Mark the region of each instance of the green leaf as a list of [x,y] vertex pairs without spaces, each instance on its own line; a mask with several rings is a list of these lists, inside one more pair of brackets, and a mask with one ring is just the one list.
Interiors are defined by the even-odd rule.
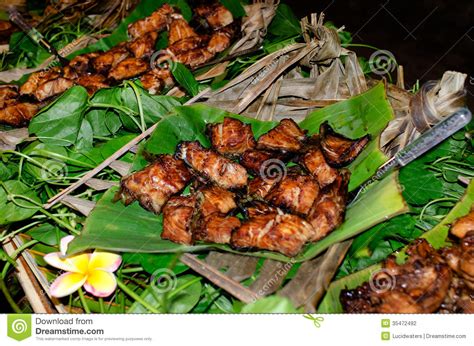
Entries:
[[[174,277],[167,277],[168,282],[164,283],[172,290],[164,292],[164,290],[156,284],[150,284],[144,291],[141,296],[141,298],[151,305],[157,307],[160,311],[172,313],[186,313],[192,310],[194,306],[198,303],[201,294],[202,286],[199,280],[200,278],[190,275],[185,275],[178,278]],[[140,303],[136,302],[128,309],[128,313],[147,313],[148,311]]]
[[[93,133],[97,136],[109,136],[116,133],[122,126],[122,123],[119,116],[116,111],[109,109],[89,107],[85,116],[89,122],[93,130]],[[105,104],[120,105],[120,88],[106,88],[105,89],[101,89],[95,93],[91,100],[91,104]]]
[[39,180],[43,181],[56,180],[61,179],[67,171],[67,165],[62,158],[54,157],[54,155],[58,155],[61,157],[68,157],[67,150],[63,147],[53,145],[36,141],[26,147],[22,152],[32,158],[36,162],[28,161],[24,164],[24,170]]
[[29,132],[36,135],[42,142],[59,146],[69,146],[75,144],[81,127],[84,112],[87,106],[88,95],[86,89],[80,86],[74,86],[63,94],[49,106],[45,108],[33,118],[29,125]]
[[67,233],[52,225],[48,223],[45,223],[26,232],[30,237],[43,243],[51,246],[55,246],[59,244],[61,238],[67,235]]
[[234,18],[238,18],[242,17],[246,14],[245,10],[240,1],[241,0],[220,0],[218,1],[231,12]]
[[131,263],[140,264],[147,273],[154,274],[158,270],[165,268],[173,271],[176,275],[180,274],[189,269],[189,267],[179,261],[179,254],[161,254],[139,253],[126,253],[122,255],[123,260],[127,263]]
[[243,306],[240,312],[243,313],[297,313],[300,312],[296,309],[288,298],[275,295],[272,295]]
[[39,207],[35,204],[32,203],[27,200],[18,197],[13,201],[8,199],[9,194],[24,196],[40,204],[40,201],[35,191],[20,181],[14,180],[4,181],[0,186],[0,225],[4,225],[15,222],[27,219],[34,215],[38,211]]
[[406,200],[410,204],[419,205],[423,205],[434,199],[443,197],[443,186],[441,181],[437,179],[434,173],[428,170],[425,164],[421,161],[416,160],[400,170],[400,183],[404,186],[403,194]]
[[171,71],[173,75],[176,80],[187,92],[193,96],[196,96],[199,92],[199,84],[189,69],[183,64],[178,62],[174,62],[171,66]]
[[285,4],[280,4],[277,9],[276,14],[268,28],[268,32],[275,36],[287,37],[301,34],[301,30],[300,23],[298,19],[293,12],[289,6]]

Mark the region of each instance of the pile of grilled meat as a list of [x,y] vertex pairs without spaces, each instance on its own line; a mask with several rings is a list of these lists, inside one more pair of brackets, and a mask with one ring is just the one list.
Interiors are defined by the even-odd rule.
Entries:
[[[123,178],[117,197],[127,204],[136,200],[145,208],[157,214],[163,213],[163,230],[160,237],[178,243],[190,245],[197,241],[212,243],[228,244],[237,249],[261,249],[277,251],[288,256],[296,256],[307,242],[312,242],[322,239],[343,222],[347,200],[349,172],[342,168],[354,160],[367,144],[369,137],[352,140],[334,132],[327,123],[321,125],[319,135],[308,136],[293,120],[285,119],[267,133],[255,139],[250,125],[230,117],[224,119],[222,123],[209,124],[207,130],[212,148],[204,148],[198,141],[182,142],[178,145],[175,155],[159,155],[154,162],[142,170]],[[189,185],[190,193],[186,195],[179,195]]]
[[[15,126],[25,125],[36,114],[38,110],[54,97],[63,93],[74,85],[82,85],[91,94],[102,88],[117,84],[123,80],[139,77],[144,88],[155,94],[175,83],[166,61],[171,60],[181,62],[189,67],[194,68],[209,61],[217,54],[227,49],[240,30],[239,24],[225,7],[218,2],[199,6],[194,9],[194,19],[201,32],[196,31],[172,6],[166,4],[147,17],[129,25],[128,32],[131,41],[121,43],[106,52],[96,52],[80,55],[74,58],[64,67],[55,67],[31,74],[27,81],[19,88],[15,85],[0,85],[0,123]],[[159,33],[168,30],[168,47],[155,57],[159,61],[151,61]]]
[[394,257],[388,258],[383,265],[383,270],[370,280],[377,280],[377,285],[366,283],[354,289],[341,291],[340,299],[345,311],[355,313],[474,313],[474,208],[468,215],[457,220],[451,227],[451,234],[458,239],[453,246],[436,250],[424,239],[418,240],[407,249],[408,259],[404,264],[397,265]]

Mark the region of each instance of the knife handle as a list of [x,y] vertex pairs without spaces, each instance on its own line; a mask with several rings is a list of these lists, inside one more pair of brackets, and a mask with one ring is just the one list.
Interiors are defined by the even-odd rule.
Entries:
[[460,109],[448,117],[447,117],[433,127],[422,134],[398,153],[395,157],[395,159],[400,166],[404,166],[420,156],[458,131],[468,124],[472,118],[471,112],[466,108],[460,108]]

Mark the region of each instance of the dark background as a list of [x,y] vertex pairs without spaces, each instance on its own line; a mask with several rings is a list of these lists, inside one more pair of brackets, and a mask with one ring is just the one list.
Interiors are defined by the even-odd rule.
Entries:
[[[435,79],[440,79],[444,71],[451,70],[462,72],[468,75],[466,84],[469,107],[473,110],[474,106],[474,72],[473,66],[474,44],[474,0],[449,1],[419,0],[406,1],[402,0],[361,1],[347,0],[307,0],[289,1],[285,2],[292,8],[299,18],[307,15],[313,12],[317,13],[324,12],[328,21],[332,21],[338,27],[344,25],[353,36],[353,43],[363,43],[390,51],[404,68],[405,76],[405,88],[411,88],[418,78],[422,82]],[[360,56],[370,57],[374,50],[351,47]]]

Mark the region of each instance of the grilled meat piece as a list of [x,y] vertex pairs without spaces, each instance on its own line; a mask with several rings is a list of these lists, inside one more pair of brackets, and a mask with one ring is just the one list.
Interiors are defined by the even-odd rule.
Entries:
[[0,108],[4,106],[7,100],[12,100],[17,99],[19,95],[18,90],[18,86],[16,85],[0,85]]
[[67,90],[74,86],[74,82],[72,80],[61,77],[56,78],[48,80],[38,85],[34,93],[35,98],[39,101],[42,101],[54,96],[59,95],[63,93]]
[[192,68],[195,68],[209,61],[216,55],[208,51],[206,47],[198,48],[184,52],[185,53],[176,54],[175,59],[179,62]]
[[189,245],[193,244],[192,231],[192,221],[197,201],[195,196],[191,195],[192,196],[176,196],[169,199],[169,200],[163,208],[163,230],[161,236],[162,239],[166,239],[177,243]]
[[273,205],[281,208],[295,214],[307,215],[309,211],[318,196],[319,191],[319,187],[316,181],[309,175],[289,174],[271,188],[267,195],[264,197],[266,201]]
[[190,180],[192,176],[183,161],[175,158],[170,155],[161,155],[157,157],[156,161],[142,170],[123,178],[121,182],[121,189],[118,196],[126,201],[124,202],[128,204],[136,200],[146,209],[159,214],[163,206],[168,200],[172,196],[182,191]]
[[237,248],[254,248],[277,251],[287,256],[292,257],[299,253],[303,246],[312,236],[314,231],[310,224],[301,218],[295,215],[285,214],[270,213],[253,217],[246,222],[232,234],[231,245]]
[[452,234],[461,239],[465,237],[468,232],[473,231],[474,231],[474,207],[473,207],[470,212],[470,213],[463,217],[456,220],[453,224],[450,230],[451,234]]
[[353,161],[357,157],[367,144],[371,136],[367,135],[355,140],[350,139],[334,132],[327,122],[321,124],[319,133],[322,152],[328,164],[334,167],[342,167],[347,165]]
[[135,58],[143,58],[150,57],[155,50],[155,46],[158,35],[158,32],[149,32],[142,36],[135,39],[128,44],[128,48]]
[[81,55],[79,55],[75,57],[70,61],[68,66],[72,68],[79,75],[83,75],[88,73],[93,72],[93,66],[92,61],[100,55],[99,53],[95,52],[91,53],[89,53]]
[[169,28],[168,44],[169,43],[170,47],[179,41],[189,38],[196,37],[198,36],[194,30],[183,17],[179,14],[173,14],[171,17],[171,22]]
[[440,252],[452,270],[465,281],[465,285],[474,291],[474,231],[469,231],[461,241],[460,246],[455,246],[441,249]]
[[452,279],[446,296],[442,303],[438,312],[441,313],[474,313],[474,290],[470,289],[466,284],[464,280],[455,275],[454,275]]
[[365,283],[361,286],[352,290],[342,290],[341,295],[341,302],[346,312],[357,313],[431,313],[437,310],[443,301],[448,291],[451,279],[451,271],[440,255],[423,239],[418,239],[407,251],[408,259],[403,265],[397,265],[394,257],[388,258],[383,265],[383,270],[375,274],[371,279],[371,284]]
[[283,161],[280,161],[283,157],[276,152],[273,153],[269,151],[257,150],[246,150],[241,156],[240,161],[241,165],[251,172],[255,175],[260,175],[271,176],[274,172],[274,174],[278,174],[279,169],[285,169],[285,165]]
[[300,160],[300,162],[305,169],[316,179],[320,187],[322,188],[334,182],[338,175],[338,170],[328,165],[320,148],[319,145],[313,145],[305,153]]
[[207,178],[214,183],[219,186],[226,189],[242,188],[247,185],[247,173],[244,167],[218,154],[212,150],[203,148],[198,141],[192,142],[183,142],[178,145],[176,156],[186,162],[193,170]]
[[220,3],[216,2],[216,3],[208,5],[204,5],[200,6],[195,9],[195,13],[199,16],[204,17],[209,25],[213,29],[218,29],[227,26],[233,22],[233,17],[231,12]]
[[341,171],[333,183],[324,187],[320,192],[319,196],[315,201],[308,213],[307,219],[313,227],[315,232],[311,241],[316,241],[325,237],[342,223],[344,219],[348,193],[348,185],[350,175],[348,171]]
[[264,202],[256,200],[249,202],[244,208],[244,211],[247,218],[252,218],[263,215],[271,213],[277,213],[278,209]]
[[126,43],[122,43],[105,52],[101,53],[96,57],[92,61],[92,65],[95,71],[102,74],[106,75],[109,73],[110,69],[114,67],[122,61],[126,59],[130,54],[126,47]]
[[149,67],[148,63],[141,59],[133,58],[127,58],[119,63],[109,71],[109,78],[112,78],[118,81],[135,77],[140,75],[147,71]]
[[245,124],[237,119],[225,117],[222,123],[208,125],[208,132],[213,148],[222,155],[232,155],[241,154],[250,149],[254,148],[256,144],[250,124]]
[[299,128],[299,126],[291,119],[283,119],[277,126],[259,138],[257,142],[257,148],[267,150],[278,150],[288,152],[299,152],[302,148],[302,143],[305,139],[305,132]]
[[130,24],[128,27],[128,33],[132,38],[136,38],[141,37],[147,33],[152,32],[159,32],[165,30],[170,20],[170,14],[174,13],[174,9],[168,4],[164,4],[164,5],[147,17]]
[[63,77],[61,68],[57,67],[54,67],[48,70],[36,72],[31,74],[28,79],[20,88],[20,94],[34,96],[37,100],[41,101],[61,93],[72,87],[74,83],[70,80]]
[[248,195],[255,198],[260,199],[264,199],[275,185],[280,181],[282,177],[265,178],[263,177],[256,177],[250,181],[248,185]]
[[163,68],[153,68],[153,69],[144,74],[140,77],[140,81],[141,81],[144,88],[148,90],[152,94],[157,94],[165,87],[169,87],[174,84],[174,80],[172,75],[169,69]]
[[205,217],[210,215],[214,213],[226,214],[237,208],[237,205],[235,201],[235,194],[218,186],[206,186],[200,189],[197,193],[197,198],[200,203],[200,214]]
[[86,88],[88,92],[89,96],[95,93],[96,91],[100,89],[109,87],[109,84],[107,84],[106,79],[103,75],[97,74],[93,74],[95,75],[88,75],[80,76],[76,81],[77,84],[82,86]]
[[241,226],[240,220],[233,216],[227,216],[223,214],[219,213],[213,213],[213,214],[203,217],[198,221],[196,226],[193,231],[193,239],[202,241],[215,243],[226,244],[230,243],[231,235],[233,231]]
[[201,36],[191,36],[180,40],[169,46],[168,46],[167,50],[171,53],[169,58],[172,58],[179,54],[182,54],[195,49],[206,46],[209,40],[208,36],[203,35]]
[[4,103],[4,107],[0,109],[0,123],[9,125],[17,127],[22,126],[27,124],[39,110],[39,106],[35,104],[26,102],[18,102],[15,100],[8,100],[11,102],[5,101]]

